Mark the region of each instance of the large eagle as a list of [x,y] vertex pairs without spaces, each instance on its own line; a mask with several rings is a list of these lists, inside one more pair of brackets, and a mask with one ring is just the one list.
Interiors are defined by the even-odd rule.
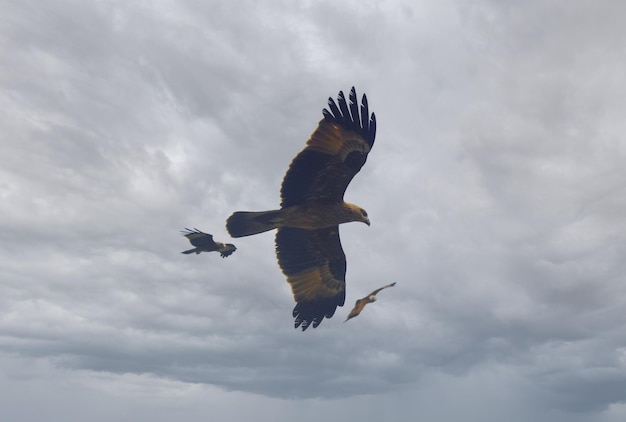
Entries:
[[185,231],[181,231],[194,247],[194,248],[182,252],[180,253],[187,254],[195,253],[199,254],[202,252],[209,252],[218,251],[223,259],[235,252],[237,248],[232,244],[219,242],[215,242],[212,235],[194,228],[193,230],[186,228]]
[[375,290],[368,295],[356,301],[355,305],[344,322],[359,315],[366,305],[370,303],[375,302],[377,299],[376,295],[384,289],[395,286],[396,282],[391,283]]
[[344,202],[343,197],[347,186],[364,164],[375,140],[376,122],[374,112],[370,116],[366,95],[362,96],[360,111],[354,86],[350,91],[348,104],[343,92],[339,91],[337,104],[331,97],[328,101],[329,110],[323,109],[323,118],[307,142],[305,147],[292,161],[283,180],[281,190],[281,209],[258,212],[235,212],[227,219],[227,230],[233,238],[252,235],[277,228],[275,241],[278,263],[291,286],[294,299],[297,303],[293,311],[296,329],[301,325],[304,332],[311,324],[315,329],[325,318],[331,318],[338,306],[343,306],[345,301],[346,258],[341,245],[338,228],[339,224],[355,221],[370,224],[366,211],[356,205]]

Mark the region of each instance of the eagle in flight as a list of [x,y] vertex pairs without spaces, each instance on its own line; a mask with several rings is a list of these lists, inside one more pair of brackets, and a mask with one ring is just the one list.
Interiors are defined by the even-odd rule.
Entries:
[[365,297],[357,300],[354,307],[350,312],[348,316],[344,322],[359,315],[366,305],[370,303],[375,302],[377,299],[376,295],[382,290],[396,285],[396,282],[395,282],[375,290]]
[[239,211],[232,214],[226,222],[227,229],[232,237],[244,237],[278,228],[275,240],[278,263],[291,287],[296,305],[293,311],[296,329],[300,326],[304,332],[311,324],[315,329],[325,318],[331,318],[338,306],[343,306],[345,301],[346,258],[340,241],[338,224],[356,221],[370,224],[366,211],[356,205],[344,202],[343,197],[348,185],[364,164],[375,140],[376,122],[374,112],[370,116],[366,95],[362,96],[360,108],[354,86],[347,102],[343,92],[339,91],[337,104],[331,97],[328,101],[329,110],[323,109],[323,118],[307,142],[305,147],[292,161],[283,180],[281,190],[281,208],[277,210],[254,212]]
[[232,244],[226,244],[219,242],[215,242],[212,235],[203,232],[195,228],[192,230],[187,228],[183,231],[181,231],[185,237],[187,237],[194,248],[182,252],[180,253],[186,254],[218,251],[221,255],[222,259],[231,255],[237,248]]

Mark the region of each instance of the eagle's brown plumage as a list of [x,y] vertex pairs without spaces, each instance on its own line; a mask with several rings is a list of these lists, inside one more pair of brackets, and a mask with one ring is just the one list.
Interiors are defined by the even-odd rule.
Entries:
[[222,258],[224,258],[232,254],[237,248],[232,244],[226,244],[219,242],[215,242],[212,235],[203,232],[197,229],[192,229],[186,228],[182,232],[184,236],[188,238],[191,244],[196,247],[182,252],[180,253],[186,254],[217,251],[221,254]]
[[373,302],[377,300],[376,295],[382,290],[396,285],[396,282],[389,284],[375,290],[368,295],[356,301],[355,305],[344,322],[359,315],[363,309],[366,305]]
[[276,239],[276,251],[279,265],[291,286],[296,305],[293,311],[296,329],[301,326],[304,331],[311,325],[315,328],[326,318],[332,317],[337,307],[345,303],[345,283],[346,261],[339,237],[338,224],[354,221],[369,223],[368,215],[361,207],[344,202],[343,197],[347,186],[364,164],[375,140],[376,122],[374,112],[370,116],[366,95],[362,96],[360,109],[354,86],[347,102],[343,92],[339,92],[337,103],[330,97],[328,103],[330,110],[324,109],[322,119],[302,150],[293,160],[283,180],[281,190],[281,208],[277,210],[256,212],[234,212],[227,221],[228,232],[234,237],[248,236],[277,228]]

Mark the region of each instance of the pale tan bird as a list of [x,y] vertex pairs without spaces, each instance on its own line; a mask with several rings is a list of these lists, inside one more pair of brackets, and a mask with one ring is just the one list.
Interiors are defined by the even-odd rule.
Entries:
[[377,300],[376,294],[382,290],[396,285],[396,281],[392,283],[375,290],[365,297],[357,300],[354,307],[351,311],[348,316],[344,322],[359,315],[366,305],[373,302]]
[[188,238],[190,242],[195,248],[180,252],[186,254],[217,251],[219,252],[222,258],[227,257],[236,251],[237,248],[232,244],[227,244],[220,242],[215,242],[212,235],[201,231],[197,229],[192,230],[187,228],[182,232],[184,236]]
[[282,182],[280,209],[255,212],[236,211],[227,219],[227,230],[232,237],[238,238],[277,229],[275,241],[278,263],[291,287],[294,299],[297,303],[293,311],[294,325],[305,330],[311,325],[314,329],[326,318],[331,318],[337,307],[344,305],[345,293],[346,258],[340,241],[339,224],[351,222],[370,224],[366,211],[358,206],[344,201],[344,194],[350,182],[363,166],[374,143],[376,131],[376,121],[374,113],[369,112],[367,97],[363,94],[360,106],[353,86],[347,99],[341,91],[336,102],[330,97],[328,102],[329,110],[323,109],[323,118],[307,142],[305,147],[293,160]]

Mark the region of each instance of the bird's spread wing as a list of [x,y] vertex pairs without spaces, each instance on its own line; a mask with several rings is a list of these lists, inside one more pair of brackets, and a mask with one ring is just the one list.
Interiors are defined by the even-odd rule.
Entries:
[[387,288],[392,287],[396,285],[396,282],[392,282],[394,283],[391,283],[375,290],[368,295],[367,297],[374,295],[375,295],[381,291],[382,290]]
[[215,250],[216,245],[211,234],[205,233],[195,228],[193,230],[187,228],[182,232],[189,240],[192,245],[199,248],[210,250]]
[[347,321],[352,318],[360,314],[360,313],[367,304],[374,301],[370,298],[378,293],[382,290],[391,287],[395,286],[396,282],[394,282],[389,284],[375,290],[368,295],[363,298],[357,300],[354,307],[350,312],[346,320]]
[[281,206],[286,207],[303,203],[310,200],[321,201],[342,201],[347,186],[364,164],[374,143],[376,130],[376,120],[373,112],[370,117],[366,95],[362,97],[360,111],[354,86],[349,93],[349,104],[340,90],[337,103],[329,97],[329,110],[323,109],[324,117],[307,142],[307,146],[294,158],[284,178],[281,189]]
[[332,317],[337,307],[343,305],[345,301],[345,285],[346,259],[341,245],[337,226],[330,228],[311,230],[292,228],[279,228],[276,235],[276,249],[278,261],[281,268],[291,286],[294,299],[297,303],[293,312],[296,328],[301,325],[304,331],[311,323],[313,328],[317,327],[323,319]]
[[358,299],[355,303],[355,305],[351,311],[346,319],[346,321],[360,314],[360,313],[363,309],[369,302],[367,298],[362,298],[364,299]]

